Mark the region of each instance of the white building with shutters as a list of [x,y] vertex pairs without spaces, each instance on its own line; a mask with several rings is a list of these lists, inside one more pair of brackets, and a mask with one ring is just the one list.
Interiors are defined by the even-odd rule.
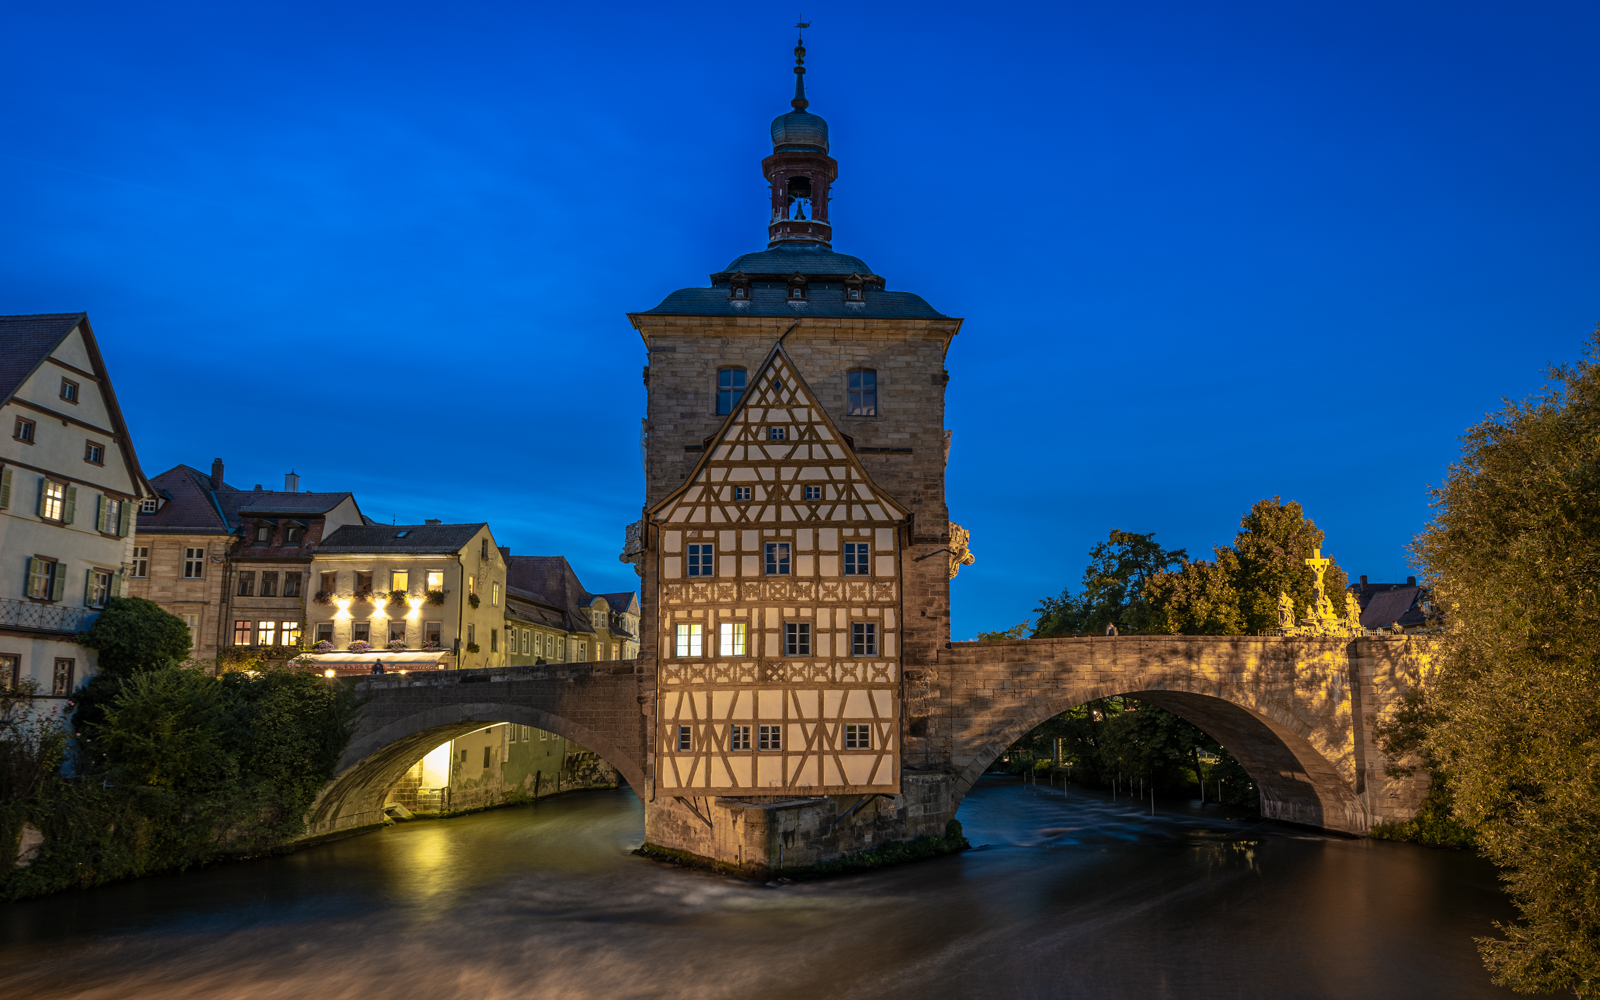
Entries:
[[142,473],[86,313],[0,316],[0,431],[11,430],[9,437],[0,433],[0,670],[0,686],[11,687],[32,679],[41,698],[64,700],[96,670],[95,652],[79,645],[74,638],[91,625],[109,598],[124,594],[124,578],[133,550],[134,507],[153,492]]

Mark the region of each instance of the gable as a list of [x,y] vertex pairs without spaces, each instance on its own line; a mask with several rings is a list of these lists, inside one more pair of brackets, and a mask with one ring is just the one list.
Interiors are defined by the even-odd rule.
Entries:
[[657,504],[652,512],[660,523],[724,525],[741,524],[794,524],[810,522],[899,523],[907,514],[877,488],[780,345],[775,347],[683,486]]

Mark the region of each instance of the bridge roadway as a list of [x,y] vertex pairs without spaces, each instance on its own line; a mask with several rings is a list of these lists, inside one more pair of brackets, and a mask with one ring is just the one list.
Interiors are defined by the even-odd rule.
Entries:
[[1335,831],[1364,835],[1373,823],[1410,818],[1427,792],[1425,776],[1396,781],[1384,773],[1387,761],[1372,739],[1372,721],[1409,688],[1427,682],[1433,644],[1416,636],[1379,636],[1355,640],[1267,637],[1125,636],[951,643],[932,662],[903,667],[905,794],[863,810],[856,797],[798,800],[809,813],[748,823],[751,802],[655,799],[651,787],[655,677],[645,661],[609,661],[371,677],[354,682],[365,703],[360,725],[331,782],[313,806],[308,836],[326,835],[380,823],[386,790],[431,747],[490,723],[513,722],[554,732],[606,758],[647,804],[647,836],[653,843],[742,867],[783,840],[791,864],[848,853],[871,843],[941,831],[973,783],[1010,744],[1053,715],[1095,698],[1127,694],[1167,709],[1201,727],[1228,748],[1258,783],[1265,816]]

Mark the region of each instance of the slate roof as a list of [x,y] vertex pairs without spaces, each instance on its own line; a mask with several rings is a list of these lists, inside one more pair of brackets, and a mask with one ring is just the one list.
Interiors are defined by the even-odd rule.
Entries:
[[795,301],[787,299],[787,285],[757,283],[752,286],[749,300],[730,300],[727,284],[709,288],[685,288],[670,293],[660,304],[640,315],[751,316],[884,318],[889,319],[915,318],[934,319],[947,318],[914,293],[867,288],[862,302],[845,302],[843,285],[809,285],[807,300]]
[[537,595],[508,585],[507,590],[507,614],[520,620],[536,624],[541,624],[564,631],[594,631],[585,624],[585,628],[574,628],[571,614],[540,601]]
[[101,379],[100,390],[110,418],[111,430],[116,433],[129,473],[141,493],[149,484],[141,468],[123,415],[86,312],[60,314],[37,314],[0,316],[0,405],[10,401],[17,391],[74,329],[81,326],[84,345],[91,361],[91,370]]
[[0,403],[8,401],[27,379],[79,324],[87,321],[86,313],[80,313],[0,316]]
[[218,500],[234,525],[245,519],[283,515],[314,515],[325,514],[353,495],[347,492],[314,493],[310,492],[253,491],[224,491],[218,493]]
[[[568,619],[567,630],[575,632],[595,632],[587,612],[597,598],[604,599],[614,613],[639,613],[636,598],[633,593],[598,595],[588,593],[564,556],[507,556],[508,593],[525,595],[527,599],[563,609]],[[614,635],[634,637],[622,627],[611,629]]]
[[614,611],[619,614],[641,614],[636,593],[632,592],[621,593],[599,595],[608,601]]
[[155,513],[139,512],[137,531],[144,533],[191,534],[230,534],[246,520],[284,516],[305,516],[325,514],[353,495],[348,492],[323,493],[239,490],[223,482],[221,490],[211,491],[209,473],[181,464],[151,479],[151,484],[167,499]]
[[315,551],[324,552],[449,554],[461,551],[486,524],[482,522],[471,524],[403,525],[346,525],[339,528],[317,545]]
[[858,257],[838,253],[817,244],[803,244],[787,243],[761,251],[745,254],[736,258],[720,275],[742,272],[748,275],[767,274],[791,275],[797,271],[806,275],[834,275],[845,277],[856,272],[864,277],[873,273],[868,265]]
[[1404,584],[1376,584],[1360,583],[1351,585],[1349,589],[1358,599],[1362,608],[1361,623],[1367,629],[1387,629],[1397,622],[1404,628],[1417,628],[1426,624],[1426,611],[1424,604],[1427,598],[1427,589],[1412,582]]

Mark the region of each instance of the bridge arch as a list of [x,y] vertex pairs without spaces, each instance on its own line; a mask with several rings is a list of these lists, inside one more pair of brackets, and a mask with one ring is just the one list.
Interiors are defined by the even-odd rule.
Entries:
[[[435,746],[487,726],[505,723],[529,726],[559,735],[605,759],[641,798],[648,801],[649,789],[644,767],[643,717],[639,714],[631,666],[614,660],[608,671],[601,665],[513,668],[488,671],[464,671],[425,680],[372,679],[360,682],[356,689],[366,702],[357,732],[340,759],[333,778],[315,800],[308,816],[307,836],[314,837],[380,824],[388,791],[405,772]],[[480,681],[482,686],[458,687]]]
[[1342,646],[1308,651],[1284,646],[1270,638],[1175,637],[1169,642],[1092,641],[1087,659],[1083,640],[1027,640],[989,644],[962,644],[960,664],[971,681],[951,693],[966,704],[957,712],[955,768],[957,804],[999,755],[1039,724],[1071,708],[1102,697],[1127,696],[1160,707],[1192,723],[1222,744],[1246,770],[1261,792],[1263,816],[1343,832],[1365,834],[1374,820],[1362,793],[1362,775],[1352,722],[1360,707],[1351,683],[1351,664]]

